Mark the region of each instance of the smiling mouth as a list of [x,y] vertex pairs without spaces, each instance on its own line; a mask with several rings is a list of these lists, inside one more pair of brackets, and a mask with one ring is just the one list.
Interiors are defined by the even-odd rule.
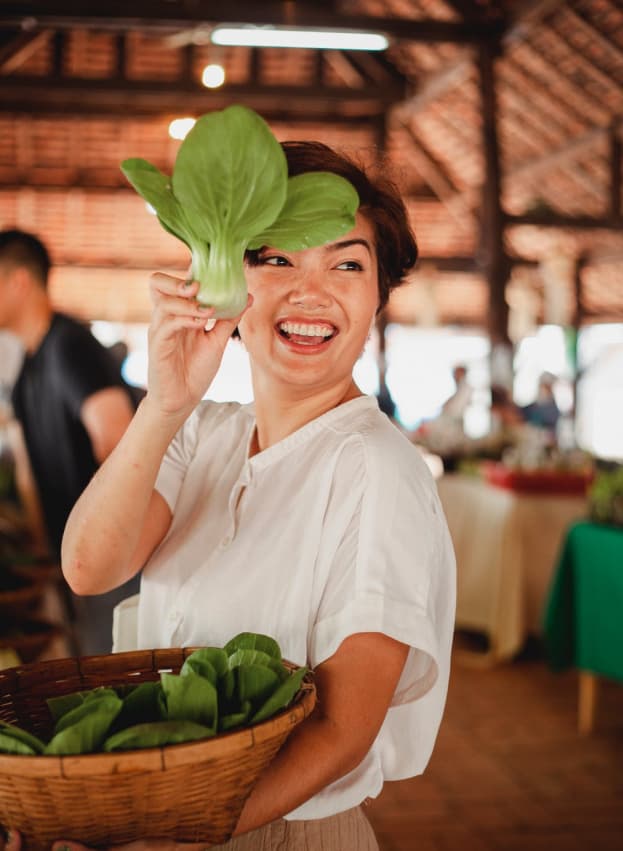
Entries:
[[279,334],[288,341],[302,345],[318,345],[328,341],[334,337],[337,332],[336,327],[326,324],[309,324],[290,322],[280,322],[277,327]]

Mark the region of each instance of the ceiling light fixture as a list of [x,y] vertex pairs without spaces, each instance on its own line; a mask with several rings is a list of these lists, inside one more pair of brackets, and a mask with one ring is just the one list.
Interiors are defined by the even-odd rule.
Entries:
[[179,140],[183,140],[190,131],[196,122],[195,117],[185,117],[183,118],[178,118],[171,121],[169,125],[169,136],[174,139]]
[[262,26],[235,26],[222,25],[212,29],[211,40],[214,44],[232,46],[326,49],[378,51],[387,49],[389,43],[388,38],[380,33],[361,31],[333,29],[312,30],[307,28]]
[[202,84],[208,88],[219,88],[225,81],[225,71],[222,65],[216,63],[212,63],[205,66],[202,73]]

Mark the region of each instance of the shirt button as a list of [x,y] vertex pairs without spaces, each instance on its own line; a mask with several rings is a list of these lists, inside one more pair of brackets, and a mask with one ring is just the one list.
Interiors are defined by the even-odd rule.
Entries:
[[228,535],[222,540],[221,544],[224,548],[230,545],[232,541],[232,537]]
[[171,610],[168,615],[168,619],[170,622],[174,622],[178,620],[180,615],[178,611],[176,610]]

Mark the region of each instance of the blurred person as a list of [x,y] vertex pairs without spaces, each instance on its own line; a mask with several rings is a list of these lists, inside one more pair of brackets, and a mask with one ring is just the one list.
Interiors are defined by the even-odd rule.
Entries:
[[[47,287],[51,262],[47,248],[37,236],[17,229],[0,231],[0,328],[10,332],[20,340],[25,354],[12,390],[11,401],[15,419],[10,428],[11,443],[16,466],[17,489],[31,528],[35,555],[59,561],[64,526],[71,509],[99,466],[112,451],[132,418],[135,406],[114,359],[83,324],[54,310]],[[75,629],[79,652],[85,654],[109,652],[112,644],[112,610],[117,602],[139,587],[134,578],[129,586],[109,594],[79,600],[68,595],[70,610],[76,617]]]
[[545,371],[539,378],[537,396],[534,402],[521,408],[522,417],[526,423],[546,430],[554,436],[556,431],[561,412],[556,401],[553,390],[556,379],[554,375]]
[[510,392],[506,387],[495,383],[491,388],[491,432],[493,433],[509,431],[521,426],[523,423],[522,411],[514,401]]
[[463,418],[466,410],[470,403],[472,395],[472,389],[467,379],[467,368],[464,364],[459,364],[454,367],[452,374],[455,385],[455,391],[444,403],[442,407],[441,416],[448,417],[463,426]]

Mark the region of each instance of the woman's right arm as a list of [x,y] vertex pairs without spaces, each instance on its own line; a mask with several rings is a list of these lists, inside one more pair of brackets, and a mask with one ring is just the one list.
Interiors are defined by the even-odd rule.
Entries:
[[207,390],[218,370],[226,344],[239,319],[221,320],[209,331],[203,330],[213,311],[199,307],[196,300],[197,286],[166,275],[152,275],[150,283],[154,311],[149,333],[149,364],[147,393],[119,443],[101,466],[75,505],[66,524],[62,547],[62,567],[67,582],[77,594],[86,595],[103,593],[122,584],[138,571],[166,534],[171,523],[171,513],[165,501],[153,488],[168,445]]

